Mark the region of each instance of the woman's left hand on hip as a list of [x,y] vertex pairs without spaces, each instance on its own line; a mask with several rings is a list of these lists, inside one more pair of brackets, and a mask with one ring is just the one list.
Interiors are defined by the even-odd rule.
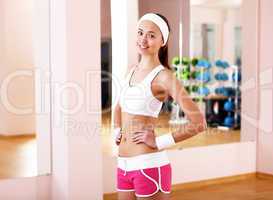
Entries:
[[156,148],[155,133],[153,130],[144,130],[142,131],[138,131],[134,133],[132,137],[132,141],[137,144],[144,143],[153,148]]

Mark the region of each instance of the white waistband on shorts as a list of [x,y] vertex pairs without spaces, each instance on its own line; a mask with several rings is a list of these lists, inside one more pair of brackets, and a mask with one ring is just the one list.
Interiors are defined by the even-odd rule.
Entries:
[[170,163],[167,155],[166,151],[159,151],[161,152],[156,152],[144,154],[139,155],[131,157],[122,157],[118,156],[117,160],[118,162],[118,167],[126,171],[129,171],[142,169],[149,168],[158,167],[169,164]]

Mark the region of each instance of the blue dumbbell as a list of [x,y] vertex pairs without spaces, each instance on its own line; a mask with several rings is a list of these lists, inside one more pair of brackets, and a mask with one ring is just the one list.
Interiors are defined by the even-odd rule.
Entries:
[[235,105],[233,101],[230,99],[224,103],[224,110],[230,112],[228,111],[233,111],[235,109]]
[[227,116],[224,120],[224,125],[228,127],[233,127],[234,125],[234,118],[231,116]]

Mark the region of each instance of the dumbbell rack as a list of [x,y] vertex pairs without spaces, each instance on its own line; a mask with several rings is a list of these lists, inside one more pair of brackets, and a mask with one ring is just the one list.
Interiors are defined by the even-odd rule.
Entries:
[[235,75],[235,81],[232,81],[232,87],[234,90],[235,91],[234,96],[228,97],[231,98],[234,103],[234,110],[230,112],[233,114],[234,120],[234,125],[231,127],[223,126],[225,125],[218,126],[219,129],[226,130],[236,129],[240,129],[240,122],[238,120],[238,116],[240,115],[241,111],[241,105],[240,107],[241,101],[241,97],[240,92],[241,86],[239,81],[238,80],[238,75],[239,71],[238,66],[233,66]]
[[[171,117],[170,121],[169,119],[169,124],[177,125],[186,124],[188,121],[187,117],[184,114],[177,102],[172,102]],[[191,78],[188,80],[182,80],[178,78],[183,86],[186,87],[192,87],[192,84],[195,83],[196,80],[192,80]],[[191,97],[194,101],[200,99],[200,98],[202,99],[203,98],[199,96],[201,95],[195,95],[194,93],[190,93]],[[181,70],[186,66],[180,65],[176,65],[172,67],[177,67],[178,73],[181,73]],[[201,100],[201,105],[198,106],[201,108],[202,112],[205,112],[205,109],[203,104]]]
[[241,105],[240,107],[241,101],[241,95],[240,90],[241,88],[240,81],[238,81],[239,69],[239,67],[237,66],[233,67],[236,69],[234,70],[235,76],[235,81],[233,81],[233,89],[235,90],[234,101],[235,106],[234,113],[234,118],[235,122],[233,128],[234,129],[240,128],[240,123],[238,123],[238,117],[241,112]]
[[[234,110],[232,111],[232,115],[234,112],[234,126],[232,127],[228,127],[221,125],[218,126],[219,129],[226,129],[224,130],[235,129],[240,128],[240,121],[239,124],[237,119],[241,111],[240,104],[241,95],[240,94],[240,81],[239,83],[237,76],[236,78],[235,76],[235,81],[232,81],[232,88],[234,88],[235,93],[233,97],[229,97],[233,99],[235,106]],[[175,102],[172,102],[171,117],[170,121],[169,119],[169,124],[184,124],[188,122],[188,121],[182,110],[181,110],[179,105]],[[179,79],[183,85],[183,86],[187,87],[187,86],[191,87],[193,82],[192,81],[194,80],[183,80]],[[190,93],[191,97],[195,100],[200,99],[200,95],[194,96],[194,93]],[[183,65],[177,66],[178,65],[174,66],[177,67],[178,73],[180,73],[184,66]],[[199,106],[204,113],[205,113],[205,107],[206,106],[202,105],[202,100],[200,105]],[[237,71],[235,71],[236,76],[238,75],[238,67],[234,67]]]
[[[174,125],[179,125],[186,124],[188,121],[184,115],[184,114],[180,108],[179,104],[176,102],[172,102],[171,117],[169,121],[169,124]],[[183,85],[184,86],[190,86],[190,81],[182,80],[179,79]],[[182,65],[177,65],[172,67],[177,67],[177,71],[178,70],[180,74],[184,66]]]

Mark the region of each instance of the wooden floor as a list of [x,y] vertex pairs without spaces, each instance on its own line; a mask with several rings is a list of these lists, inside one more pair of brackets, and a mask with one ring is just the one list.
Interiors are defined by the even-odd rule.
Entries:
[[225,183],[196,188],[188,189],[182,189],[178,191],[173,192],[171,200],[182,200],[180,199],[187,200],[273,200],[273,180],[265,178],[250,178],[248,179],[229,183]]
[[[172,149],[181,149],[185,148],[205,146],[219,144],[232,143],[236,142],[240,142],[240,130],[223,131],[216,128],[208,128],[208,130],[196,136],[181,142],[172,147]],[[113,153],[112,152],[111,145],[111,140],[110,136],[111,130],[110,131],[111,114],[108,112],[102,114],[102,142],[103,152],[109,154]],[[173,131],[178,127],[172,126],[168,123],[170,118],[170,114],[166,113],[161,113],[158,119],[158,122],[155,131],[158,135],[171,131]]]
[[[273,200],[273,178],[258,178],[253,176],[252,178],[248,178],[244,180],[230,182],[205,186],[194,187],[190,188],[182,188],[178,190],[172,191],[171,195],[170,200]],[[108,195],[104,197],[104,200],[117,200],[117,194],[109,196]]]
[[2,179],[6,178],[19,177],[29,177],[37,175],[37,169],[36,146],[36,140],[34,135],[27,135],[23,136],[0,136],[0,178]]

